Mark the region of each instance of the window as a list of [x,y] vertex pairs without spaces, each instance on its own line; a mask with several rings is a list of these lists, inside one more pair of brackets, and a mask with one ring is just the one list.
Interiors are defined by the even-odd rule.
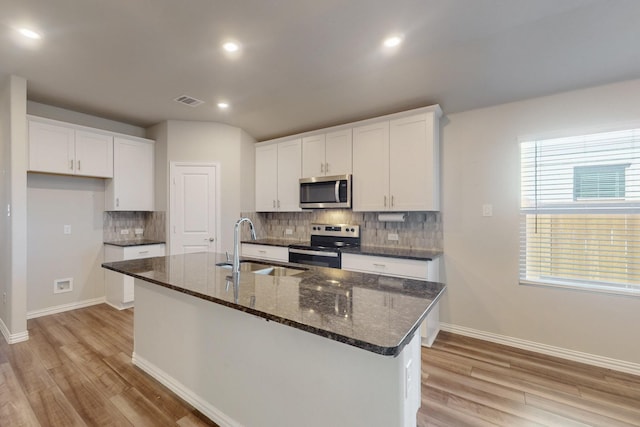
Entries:
[[619,131],[549,139],[529,140],[521,142],[521,225],[520,248],[520,283],[544,284],[640,295],[640,128]]
[[601,199],[624,199],[625,195],[625,170],[630,164],[624,165],[581,166],[574,166],[574,177],[573,181],[574,191],[574,200]]

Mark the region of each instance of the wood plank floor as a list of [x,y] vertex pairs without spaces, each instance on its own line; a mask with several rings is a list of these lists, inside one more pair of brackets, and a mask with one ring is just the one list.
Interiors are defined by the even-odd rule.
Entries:
[[418,415],[418,426],[489,426],[496,425],[513,427],[526,426],[640,426],[640,377],[555,358],[479,340],[441,332],[431,349],[422,348],[422,407]]
[[[105,304],[31,320],[27,323],[31,340],[10,346],[0,338],[0,426],[216,426],[211,421],[133,365],[130,358],[133,347],[133,310],[118,311]],[[578,426],[640,426],[640,377],[628,375],[441,332],[432,349],[423,349],[422,406],[418,415],[418,426]]]

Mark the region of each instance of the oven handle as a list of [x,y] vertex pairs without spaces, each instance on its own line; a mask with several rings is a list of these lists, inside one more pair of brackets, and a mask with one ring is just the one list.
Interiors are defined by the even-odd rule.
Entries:
[[336,180],[335,187],[335,201],[336,203],[340,203],[339,189],[340,185],[340,180]]
[[289,248],[289,253],[293,253],[307,255],[320,256],[336,258],[340,255],[339,254],[335,252],[316,251],[312,250],[306,250]]

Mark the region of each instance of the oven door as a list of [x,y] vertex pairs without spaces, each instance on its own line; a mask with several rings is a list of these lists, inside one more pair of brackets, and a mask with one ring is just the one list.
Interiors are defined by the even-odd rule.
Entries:
[[319,266],[324,267],[341,268],[341,260],[340,253],[336,251],[327,251],[317,250],[310,248],[295,248],[289,247],[289,262],[292,262],[302,264]]

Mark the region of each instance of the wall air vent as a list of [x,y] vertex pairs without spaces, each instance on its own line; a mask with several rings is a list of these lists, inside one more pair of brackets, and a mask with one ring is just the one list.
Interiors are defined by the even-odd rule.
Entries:
[[191,107],[196,107],[204,103],[204,101],[196,99],[192,97],[185,95],[181,95],[173,100],[177,102]]

